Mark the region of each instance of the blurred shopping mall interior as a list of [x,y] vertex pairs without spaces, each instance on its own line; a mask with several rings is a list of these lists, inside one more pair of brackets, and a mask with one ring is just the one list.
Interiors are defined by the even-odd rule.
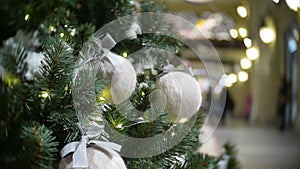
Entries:
[[[229,140],[237,145],[242,168],[249,169],[275,169],[291,168],[296,169],[300,168],[300,163],[298,159],[300,155],[300,92],[298,87],[300,83],[299,35],[300,9],[300,1],[296,0],[161,0],[173,13],[186,19],[196,25],[198,31],[192,30],[182,30],[181,35],[190,40],[201,52],[200,60],[188,47],[182,54],[187,57],[189,63],[193,66],[195,74],[199,76],[206,100],[215,94],[223,92],[222,86],[227,89],[225,108],[222,120],[214,135],[204,145],[201,150],[213,154],[218,154],[221,150],[219,145]],[[219,66],[219,58],[224,68],[223,78],[213,84],[214,74],[205,70],[211,68],[212,72]],[[213,46],[203,47],[201,42],[208,40]],[[206,78],[200,79],[209,75],[211,79]],[[206,103],[209,109],[210,103]]]

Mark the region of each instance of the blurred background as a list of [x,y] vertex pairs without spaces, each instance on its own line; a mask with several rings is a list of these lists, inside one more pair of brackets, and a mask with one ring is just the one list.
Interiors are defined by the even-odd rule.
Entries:
[[[227,88],[227,97],[221,123],[213,136],[200,150],[215,155],[222,153],[221,145],[228,140],[236,144],[239,152],[238,156],[243,169],[280,169],[287,168],[300,169],[300,163],[300,127],[299,112],[300,92],[298,88],[300,81],[300,71],[298,67],[300,63],[299,54],[299,40],[300,0],[170,0],[161,2],[166,4],[172,12],[191,21],[205,36],[200,35],[192,30],[183,30],[181,35],[190,40],[196,45],[206,38],[210,40],[219,56],[224,67],[225,74],[218,84],[212,89],[208,78],[200,78],[206,76],[205,68],[200,62],[196,55],[188,49],[183,52],[188,58],[189,63],[195,68],[194,72],[199,75],[202,88],[205,92],[206,101],[213,94],[221,94]],[[204,60],[212,67],[217,63],[212,50],[203,48],[202,51]],[[209,107],[209,103],[204,104]]]

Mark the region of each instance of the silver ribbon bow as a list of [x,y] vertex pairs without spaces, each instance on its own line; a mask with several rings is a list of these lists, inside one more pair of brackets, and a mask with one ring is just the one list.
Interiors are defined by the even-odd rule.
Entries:
[[[122,146],[115,143],[105,141],[93,140],[89,140],[94,136],[84,135],[80,138],[82,139],[78,142],[72,142],[66,145],[60,152],[62,158],[64,158],[71,153],[73,153],[72,157],[73,159],[73,168],[88,168],[88,164],[87,153],[86,148],[91,145],[100,147],[104,149],[108,149],[120,152]],[[81,132],[83,131],[81,127],[79,125]]]

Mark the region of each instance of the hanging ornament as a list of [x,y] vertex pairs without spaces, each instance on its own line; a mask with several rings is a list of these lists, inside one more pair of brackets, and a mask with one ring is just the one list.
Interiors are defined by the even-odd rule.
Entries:
[[[66,145],[60,152],[63,159],[61,161],[59,165],[59,169],[78,169],[76,168],[87,169],[126,169],[125,163],[119,153],[117,153],[121,150],[121,146],[117,144],[110,142],[106,141],[92,140],[99,134],[94,134],[100,131],[103,131],[103,127],[99,127],[95,126],[90,128],[91,132],[86,135],[83,135],[80,142],[72,142]],[[83,132],[83,128],[82,130],[80,126],[81,132]]]
[[202,102],[201,90],[198,83],[191,74],[185,72],[177,71],[173,71],[167,70],[173,68],[166,68],[168,73],[163,73],[163,75],[158,79],[157,84],[157,88],[156,95],[157,95],[156,99],[151,99],[156,101],[152,102],[153,105],[154,103],[154,107],[158,107],[159,110],[164,109],[164,111],[169,113],[168,118],[172,121],[182,123],[180,122],[185,122],[191,118],[195,114],[198,112]]
[[123,102],[128,99],[135,90],[136,82],[136,72],[133,66],[130,61],[121,56],[111,52],[109,50],[116,44],[112,37],[107,33],[100,41],[97,39],[92,39],[91,43],[93,47],[90,46],[82,51],[81,54],[84,55],[83,58],[87,58],[89,56],[94,56],[83,63],[92,63],[91,65],[96,68],[96,69],[102,76],[104,78],[110,81],[111,91],[110,89],[112,100],[113,98],[113,103],[117,105]]
[[[62,169],[76,168],[91,169],[109,169],[113,168],[118,169],[126,169],[126,167],[123,160],[119,154],[121,146],[108,141],[108,137],[104,130],[104,123],[101,114],[98,114],[97,120],[97,124],[102,124],[101,127],[94,125],[92,114],[98,107],[98,105],[93,97],[95,92],[93,82],[95,83],[96,75],[100,75],[102,78],[111,82],[111,95],[115,103],[118,104],[129,98],[130,94],[135,90],[136,80],[136,73],[131,63],[126,59],[109,51],[116,44],[112,37],[108,34],[103,37],[98,39],[96,38],[92,38],[87,45],[85,45],[80,53],[78,65],[74,71],[73,86],[73,99],[78,119],[80,124],[79,126],[82,136],[80,141],[67,144],[61,151],[62,158],[59,168]],[[104,135],[106,137],[99,137]]]
[[114,104],[119,104],[123,102],[128,99],[135,90],[136,84],[136,73],[134,68],[130,62],[126,59],[118,55],[109,52],[108,51],[107,56],[110,61],[114,66],[116,68],[113,74],[111,82],[111,94]]

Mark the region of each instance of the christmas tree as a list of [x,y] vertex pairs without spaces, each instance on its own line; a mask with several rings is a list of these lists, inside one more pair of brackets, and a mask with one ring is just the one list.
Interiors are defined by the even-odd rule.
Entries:
[[[57,168],[61,159],[59,152],[65,145],[71,142],[80,140],[82,134],[78,128],[78,118],[83,122],[85,117],[79,117],[71,95],[78,91],[71,87],[75,84],[82,82],[82,78],[89,78],[90,72],[79,79],[74,78],[74,70],[78,69],[75,64],[85,47],[84,43],[90,40],[95,31],[109,22],[121,17],[141,12],[166,12],[166,7],[154,1],[114,0],[95,1],[73,0],[59,1],[3,0],[0,10],[6,14],[1,26],[3,34],[0,38],[3,42],[0,50],[0,74],[1,78],[0,85],[0,123],[1,127],[0,140],[1,147],[0,154],[2,168]],[[134,88],[127,101],[122,100],[123,95],[115,96],[114,100],[122,103],[117,106],[111,102],[113,98],[112,93],[108,87],[107,77],[111,76],[108,68],[98,65],[101,73],[93,78],[94,93],[97,97],[96,102],[97,106],[80,107],[89,113],[87,121],[92,121],[99,124],[105,121],[105,127],[100,129],[105,131],[107,141],[114,141],[121,145],[123,140],[113,130],[124,135],[136,138],[145,138],[154,136],[167,131],[177,123],[170,116],[170,112],[165,111],[155,114],[155,119],[151,119],[153,115],[150,102],[159,77],[163,75],[166,67],[171,66],[164,59],[169,53],[159,52],[163,57],[148,62],[159,62],[155,68],[143,69],[136,73],[136,81]],[[172,137],[176,137],[176,132],[154,144],[147,144],[137,147],[133,144],[123,145],[122,151],[128,151],[137,154],[142,150],[146,151],[161,152],[154,155],[139,158],[123,157],[127,168],[183,168],[187,169],[206,168],[218,168],[218,163],[229,155],[228,169],[238,168],[235,158],[235,152],[232,146],[226,144],[224,156],[218,157],[212,157],[197,151],[201,145],[198,140],[199,130],[205,118],[201,111],[194,116],[194,121],[189,131],[179,143],[167,150],[163,149],[172,142]],[[139,50],[145,50],[151,55],[154,49],[163,49],[179,55],[183,44],[172,37],[150,34],[138,34],[136,38],[123,40],[112,48],[111,52],[124,57]],[[78,74],[84,72],[85,68],[79,69]],[[139,113],[125,112],[134,110],[138,110]],[[171,29],[167,23],[164,29]],[[116,88],[116,94],[123,92]],[[87,99],[83,94],[80,99]],[[120,29],[127,30],[128,26]]]

